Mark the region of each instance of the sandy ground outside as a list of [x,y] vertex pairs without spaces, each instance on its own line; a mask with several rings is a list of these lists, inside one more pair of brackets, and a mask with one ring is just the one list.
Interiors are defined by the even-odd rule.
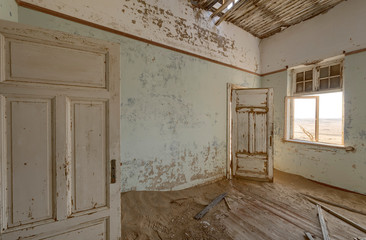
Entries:
[[[312,233],[315,239],[322,239],[321,231],[315,205],[306,200],[301,193],[309,194],[336,203],[344,205],[357,210],[366,212],[366,196],[339,190],[313,182],[302,177],[282,172],[276,170],[273,183],[249,181],[241,179],[223,180],[210,184],[191,188],[179,191],[153,192],[130,192],[122,194],[122,239],[128,240],[137,239],[251,239],[305,239],[304,230]],[[358,237],[366,237],[366,233],[360,231],[329,214],[325,212],[325,216],[331,238],[343,240]],[[200,221],[192,218],[214,199],[225,191],[228,195],[227,200],[231,210],[223,200],[208,212]],[[355,213],[329,205],[324,204],[335,211],[366,227],[366,215]]]
[[[343,124],[342,119],[319,119],[319,142],[326,143],[334,144],[338,144],[338,145],[342,144],[343,132]],[[315,135],[315,120],[307,119],[296,119],[294,127],[294,138],[297,139],[311,141],[311,137],[307,136],[301,128],[302,127],[314,137]]]

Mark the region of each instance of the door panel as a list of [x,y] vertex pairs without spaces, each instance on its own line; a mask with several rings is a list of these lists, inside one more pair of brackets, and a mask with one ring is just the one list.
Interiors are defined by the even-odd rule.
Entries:
[[[263,93],[263,89],[242,89],[238,90],[235,90],[238,98],[237,99],[236,107],[246,107],[244,108],[253,107],[267,107],[267,95]],[[246,91],[249,90],[251,91]]]
[[8,52],[7,56],[8,68],[8,75],[7,80],[17,81],[37,82],[44,83],[73,85],[97,87],[105,87],[106,66],[105,68],[106,55],[102,53],[98,53],[55,46],[11,39],[7,39],[5,46]]
[[273,177],[272,139],[273,131],[273,108],[272,104],[273,93],[272,89],[238,89],[232,91],[232,117],[233,121],[232,132],[232,144],[233,176],[262,180],[266,180],[271,181]]
[[267,151],[267,140],[266,142],[267,136],[267,114],[265,113],[255,113],[255,128],[254,132],[255,140],[254,138],[255,146],[255,153],[266,153]]
[[248,136],[249,128],[249,113],[247,112],[238,112],[237,115],[237,124],[242,127],[236,129],[238,133],[237,136],[237,152],[249,152],[249,134]]
[[17,98],[9,97],[5,97],[6,107],[7,128],[8,156],[8,169],[7,173],[8,179],[8,195],[7,208],[9,213],[8,218],[8,226],[10,227],[46,219],[53,218],[53,190],[52,186],[54,181],[53,166],[54,159],[53,154],[53,139],[52,100],[46,99],[19,97]]
[[116,167],[111,181],[111,162],[120,163],[120,113],[119,64],[120,48],[118,44],[31,27],[0,20],[0,163],[1,172],[0,191],[0,235],[2,240],[25,239],[93,239],[117,240],[121,238],[120,185],[120,168]]
[[86,240],[106,240],[107,238],[107,222],[105,221],[99,221],[99,222],[93,225],[82,228],[65,233],[53,236],[42,238],[40,239],[43,240],[56,240],[77,239],[81,239],[80,236],[88,236]]
[[[108,147],[106,140],[107,129],[106,118],[106,103],[102,101],[96,101],[87,100],[83,101],[71,101],[71,120],[72,140],[73,184],[73,196],[72,200],[74,204],[74,212],[78,212],[107,205],[107,191],[106,187],[107,181],[107,173],[106,168],[107,156],[106,156]],[[92,191],[89,189],[95,189]]]

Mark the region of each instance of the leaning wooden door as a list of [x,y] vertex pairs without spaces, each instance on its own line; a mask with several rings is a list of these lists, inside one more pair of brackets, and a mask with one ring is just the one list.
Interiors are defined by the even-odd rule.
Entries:
[[61,239],[116,240],[121,238],[120,223],[120,182],[119,99],[119,45],[102,41],[16,24],[0,20],[0,145],[1,189],[0,208],[1,240],[18,239]]
[[232,156],[233,176],[265,181],[273,181],[273,89],[238,89],[232,91],[232,151]]

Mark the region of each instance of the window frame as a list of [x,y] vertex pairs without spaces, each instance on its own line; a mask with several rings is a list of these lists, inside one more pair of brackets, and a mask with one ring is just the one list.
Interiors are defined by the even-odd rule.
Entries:
[[[308,65],[308,66],[304,65],[294,68],[291,71],[291,96],[295,96],[310,95],[325,93],[338,92],[343,92],[343,58],[344,57],[329,61],[323,61],[317,64]],[[320,68],[323,68],[327,66],[329,66],[328,67],[339,64],[340,64],[340,87],[338,88],[329,88],[325,90],[320,90]],[[312,91],[307,92],[305,91],[297,93],[296,90],[296,75],[297,73],[309,71],[309,70],[313,70],[312,87]],[[330,77],[329,75],[328,78]]]
[[[304,141],[312,143],[318,143],[319,141],[319,96],[286,96],[285,99],[285,116],[286,114],[285,123],[285,130],[284,132],[286,141],[287,140],[295,140]],[[293,102],[297,99],[315,99],[315,141],[312,141],[297,139],[294,138],[294,106]]]
[[[289,76],[290,80],[289,82],[290,86],[288,94],[285,98],[285,106],[284,141],[301,143],[317,145],[328,146],[338,148],[344,148],[344,91],[343,86],[344,82],[343,69],[344,56],[339,57],[335,57],[330,60],[325,60],[319,63],[310,65],[304,65],[291,69]],[[341,144],[330,143],[324,142],[319,142],[319,96],[309,96],[312,95],[316,95],[329,93],[333,93],[336,92],[342,92],[343,96],[342,107],[342,139]],[[315,141],[305,140],[293,138],[294,136],[294,108],[293,99],[305,99],[307,98],[312,98],[316,99],[316,103],[315,110],[316,108],[315,119]],[[340,79],[340,86],[336,88],[330,88],[330,79],[328,85],[328,89],[320,90],[320,68],[329,67],[340,64],[340,71],[339,75]],[[296,74],[300,72],[305,72],[310,70],[314,71],[313,72],[312,85],[312,91],[305,92],[305,83],[304,83],[303,88],[304,92],[296,92]],[[331,77],[328,71],[328,80]],[[305,82],[305,76],[304,75],[303,80]]]

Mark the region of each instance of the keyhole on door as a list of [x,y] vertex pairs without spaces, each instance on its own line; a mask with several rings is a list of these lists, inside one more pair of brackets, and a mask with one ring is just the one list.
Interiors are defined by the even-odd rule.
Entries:
[[114,159],[112,160],[111,161],[111,183],[116,183],[116,160]]

